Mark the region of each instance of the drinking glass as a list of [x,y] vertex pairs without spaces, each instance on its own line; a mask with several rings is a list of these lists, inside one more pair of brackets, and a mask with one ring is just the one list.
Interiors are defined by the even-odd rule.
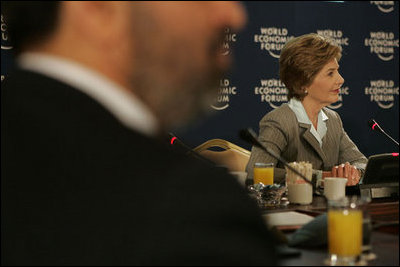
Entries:
[[275,182],[273,181],[274,171],[274,164],[272,163],[255,163],[254,166],[254,171],[253,176],[254,184],[263,183],[261,184],[267,185],[271,185]]
[[360,265],[360,259],[362,246],[363,220],[363,213],[359,205],[358,199],[355,195],[350,198],[346,197],[336,200],[328,200],[328,219],[327,223],[328,231],[328,245],[329,253],[328,264],[332,266],[349,266]]

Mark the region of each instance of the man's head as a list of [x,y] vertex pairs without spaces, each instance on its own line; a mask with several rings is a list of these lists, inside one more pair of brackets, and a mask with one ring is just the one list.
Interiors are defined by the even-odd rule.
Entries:
[[[134,93],[148,105],[157,117],[164,128],[168,128],[182,124],[204,108],[206,101],[210,101],[216,94],[219,79],[229,66],[229,58],[220,53],[225,35],[224,31],[228,26],[232,30],[239,30],[245,22],[245,12],[239,3],[214,1],[206,2],[122,1],[63,1],[58,3],[33,1],[21,4],[16,1],[7,4],[15,7],[8,10],[2,7],[11,37],[16,41],[15,46],[22,51],[33,51],[49,53],[77,61],[100,72]],[[41,18],[45,18],[46,23],[41,23]],[[24,32],[28,33],[27,37],[21,36]]]

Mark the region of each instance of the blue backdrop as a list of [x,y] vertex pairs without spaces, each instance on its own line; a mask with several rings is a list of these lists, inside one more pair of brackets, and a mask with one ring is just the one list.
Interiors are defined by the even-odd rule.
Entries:
[[332,1],[310,2],[253,1],[244,3],[248,12],[249,21],[245,30],[235,36],[227,30],[227,42],[236,59],[235,66],[231,73],[221,81],[221,88],[218,102],[214,106],[214,115],[175,133],[192,148],[211,138],[219,138],[226,139],[248,149],[252,147],[238,138],[237,131],[242,128],[251,127],[258,133],[260,119],[268,112],[287,101],[285,86],[279,80],[279,56],[282,46],[289,38],[312,32],[333,38],[343,48],[343,55],[340,63],[340,71],[345,80],[341,94],[341,100],[330,106],[340,114],[346,131],[362,152],[367,156],[374,154],[398,151],[398,147],[379,133],[371,131],[367,125],[369,119],[374,118],[394,139],[398,140],[399,134],[399,12],[398,2],[388,1],[384,5],[368,1]]
[[[287,101],[286,89],[279,79],[279,54],[284,43],[295,36],[313,32],[332,38],[343,48],[343,55],[340,64],[340,71],[345,80],[340,96],[340,101],[329,106],[340,114],[346,131],[362,152],[367,156],[374,154],[398,151],[398,147],[377,132],[372,132],[366,124],[369,119],[374,118],[394,139],[398,140],[399,134],[399,10],[399,3],[394,1],[332,1],[311,2],[252,1],[243,3],[248,12],[248,24],[244,31],[237,34],[226,28],[226,39],[224,45],[226,54],[234,53],[235,65],[231,72],[221,80],[219,95],[215,103],[211,108],[214,114],[183,129],[176,130],[175,134],[189,146],[194,147],[212,138],[220,138],[228,140],[250,150],[251,146],[238,138],[238,129],[252,127],[257,133],[259,129],[258,123],[265,114]],[[1,22],[2,37],[1,64],[2,81],[11,62],[11,51],[7,33],[7,28],[2,15]]]

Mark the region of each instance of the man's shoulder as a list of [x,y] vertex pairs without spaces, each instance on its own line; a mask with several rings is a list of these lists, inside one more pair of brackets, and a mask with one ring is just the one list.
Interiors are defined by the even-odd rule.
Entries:
[[67,86],[67,85],[47,76],[31,71],[24,70],[19,68],[13,68],[10,72],[6,74],[4,81],[2,83],[2,89],[9,90],[23,89],[29,87],[41,85],[43,89],[48,87],[45,85],[52,86],[58,85],[61,86]]
[[106,110],[93,99],[75,88],[65,83],[44,75],[35,72],[16,69],[10,72],[2,83],[1,100],[2,110],[6,111],[9,118],[18,115],[18,118],[24,116],[38,122],[48,120],[54,123],[62,121],[66,124],[70,123],[79,125],[79,121],[88,120],[93,120],[93,118],[100,123],[103,120],[108,121],[112,120],[112,116],[107,114]]
[[7,74],[2,84],[2,88],[1,93],[2,97],[1,102],[9,108],[16,107],[28,107],[35,106],[35,110],[41,110],[41,108],[49,108],[55,106],[62,107],[58,105],[63,103],[72,107],[74,102],[75,103],[82,101],[86,103],[88,101],[93,102],[90,98],[69,85],[57,80],[35,72],[17,69]]

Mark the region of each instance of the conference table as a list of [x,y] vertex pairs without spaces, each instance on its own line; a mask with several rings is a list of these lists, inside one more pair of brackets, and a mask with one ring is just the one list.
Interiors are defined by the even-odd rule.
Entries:
[[[367,261],[367,265],[372,266],[399,266],[399,224],[399,203],[398,199],[388,198],[383,199],[374,199],[365,206],[371,219],[372,226],[371,239],[371,251],[376,255],[376,259]],[[289,253],[280,254],[280,265],[285,266],[319,266],[323,265],[328,256],[328,251],[327,246],[309,247],[301,247],[297,246],[293,248],[286,246]],[[313,217],[326,213],[327,207],[325,199],[320,196],[314,196],[311,204],[307,205],[289,204],[285,206],[269,207],[262,207],[262,213],[269,214],[279,212],[293,211],[297,213],[310,215]],[[292,225],[287,227],[283,226],[279,226],[275,227],[279,233],[283,233],[286,237],[290,237],[298,229],[302,227],[301,225],[295,226]]]

